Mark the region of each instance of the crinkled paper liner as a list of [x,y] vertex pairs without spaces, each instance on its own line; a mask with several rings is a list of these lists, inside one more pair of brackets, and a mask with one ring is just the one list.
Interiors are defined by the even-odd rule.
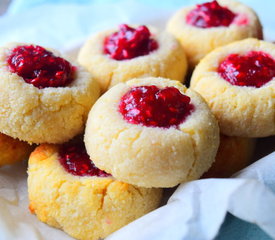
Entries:
[[[185,184],[181,184],[175,192],[170,198],[167,204],[135,221],[107,237],[108,240],[119,240],[123,239],[140,240],[150,240],[154,239],[163,240],[171,239],[175,240],[192,239],[213,239],[218,232],[227,212],[231,213],[239,218],[252,223],[256,223],[263,230],[275,239],[275,229],[274,225],[275,221],[275,196],[271,189],[275,190],[275,175],[274,170],[275,152],[242,170],[235,178],[227,179],[208,179],[193,181]],[[38,221],[34,215],[30,214],[28,207],[26,163],[21,163],[16,165],[0,169],[0,240],[24,239],[33,240],[50,240],[54,239],[63,240],[73,239],[60,230],[52,228]]]

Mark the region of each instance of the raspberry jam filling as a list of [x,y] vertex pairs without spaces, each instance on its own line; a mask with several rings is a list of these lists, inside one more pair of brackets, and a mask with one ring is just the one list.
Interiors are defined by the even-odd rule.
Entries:
[[194,106],[190,103],[191,99],[187,96],[182,94],[177,88],[173,87],[167,87],[163,89],[160,89],[154,85],[150,86],[142,86],[134,87],[123,96],[120,101],[119,106],[119,111],[123,116],[126,121],[132,124],[139,124],[150,127],[159,127],[168,128],[172,126],[176,127],[184,121],[191,113],[194,109]]
[[199,28],[207,28],[223,26],[227,27],[228,26],[232,23],[234,19],[237,15],[231,11],[226,7],[222,7],[217,1],[213,1],[211,2],[207,2],[202,4],[198,4],[195,9],[191,10],[187,15],[186,18],[186,22],[189,24]]
[[233,85],[242,86],[246,86],[259,88],[271,80],[275,77],[275,60],[269,55],[267,53],[255,51],[251,51],[246,54],[247,55],[231,54],[228,56],[219,64],[218,71],[219,75],[224,79]]
[[90,159],[89,155],[87,154],[86,149],[83,142],[79,141],[80,142],[72,142],[66,143],[61,146],[59,150],[59,161],[66,171],[74,175],[79,176],[89,176],[106,177],[111,176],[111,175],[97,168]]
[[11,72],[15,73],[23,78],[25,82],[33,85],[39,89],[49,87],[63,87],[68,85],[73,81],[76,68],[63,58],[54,56],[54,54],[40,46],[26,45],[22,46],[19,46],[13,49],[7,60],[8,65]]
[[132,28],[125,24],[119,25],[119,31],[116,32],[105,38],[104,43],[104,53],[110,56],[110,58],[117,60],[124,60],[146,55],[158,48],[158,44],[156,40],[153,39],[151,34],[149,30],[146,26],[140,26],[137,28]]

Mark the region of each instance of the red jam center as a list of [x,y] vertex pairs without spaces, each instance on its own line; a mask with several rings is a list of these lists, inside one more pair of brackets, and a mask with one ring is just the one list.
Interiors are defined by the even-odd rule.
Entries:
[[132,124],[140,124],[146,126],[155,127],[159,127],[168,128],[172,126],[177,126],[184,121],[194,108],[194,107],[190,102],[190,98],[187,96],[182,94],[177,88],[173,87],[168,87],[161,89],[153,85],[151,86],[144,86],[134,87],[123,96],[119,104],[119,111],[123,116],[126,121]]
[[132,28],[125,24],[119,25],[119,31],[116,32],[105,38],[104,45],[104,53],[109,55],[113,59],[118,60],[122,60],[131,59],[140,56],[146,55],[158,48],[158,44],[156,40],[153,39],[149,30],[146,26],[140,26],[137,28]]
[[233,21],[236,16],[237,15],[228,9],[228,8],[220,6],[218,2],[216,1],[211,1],[213,2],[209,2],[197,5],[196,8],[189,12],[187,16],[186,17],[186,22],[189,24],[199,28],[207,28],[223,26],[229,26]]
[[53,53],[48,51],[42,47],[38,46],[28,45],[30,46],[19,46],[13,49],[13,50],[7,59],[10,71],[22,77],[25,81],[25,82],[33,85],[38,88],[55,87],[62,87],[66,86],[72,82],[74,78],[74,74],[76,69],[70,63],[64,59],[60,57],[56,57]]
[[262,52],[251,51],[245,55],[231,54],[224,59],[220,64],[218,68],[218,72],[220,76],[233,85],[242,86],[247,86],[259,88],[271,80],[275,77],[275,60],[271,56],[266,53]]
[[60,147],[59,152],[59,161],[66,171],[74,175],[81,176],[89,176],[106,177],[111,176],[111,175],[97,168],[90,159],[89,155],[87,154],[86,149],[83,142],[71,142],[64,144]]

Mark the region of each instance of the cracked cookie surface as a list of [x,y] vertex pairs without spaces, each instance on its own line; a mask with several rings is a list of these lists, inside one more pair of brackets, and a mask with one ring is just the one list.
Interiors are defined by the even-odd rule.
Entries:
[[104,39],[109,35],[115,32],[115,29],[98,33],[94,35],[84,44],[79,53],[78,58],[79,63],[85,67],[88,71],[92,73],[95,78],[100,84],[102,91],[105,91],[109,88],[121,82],[125,82],[133,78],[144,77],[160,77],[169,78],[183,82],[187,69],[187,62],[185,54],[179,43],[170,33],[164,32],[160,32],[153,28],[149,27],[150,30],[158,43],[159,47],[155,50],[146,55],[137,57],[130,59],[119,61],[110,58],[108,55],[104,54],[103,49]]
[[157,207],[161,198],[162,189],[155,189],[141,188],[125,183],[116,180],[112,177],[80,176],[76,176],[69,173],[65,170],[58,160],[59,145],[42,144],[32,153],[29,160],[28,177],[28,187],[30,204],[29,207],[31,212],[36,214],[40,221],[44,222],[54,227],[63,229],[67,233],[77,239],[86,240],[96,240],[100,238],[104,238],[111,233],[139,217],[151,211]]
[[[145,78],[141,79],[135,79],[118,85],[109,90],[101,97],[90,111],[86,127],[84,140],[88,153],[97,167],[111,174],[116,178],[122,181],[144,187],[171,187],[183,182],[199,178],[211,165],[215,157],[219,143],[219,130],[217,122],[204,101],[196,92],[188,89],[177,81],[173,81],[162,78]],[[121,97],[133,87],[140,86],[148,86],[154,85],[161,89],[168,87],[172,87],[176,88],[183,94],[190,97],[195,110],[181,123],[176,127],[163,128],[157,127],[149,127],[138,124],[131,124],[124,120],[122,115],[118,110],[118,108]]]
[[[78,65],[74,64],[76,67],[75,78],[67,87],[49,87],[41,89],[25,82],[23,78],[16,74],[11,72],[8,67],[7,58],[13,49],[22,44],[14,43],[10,43],[0,49],[0,71],[1,75],[0,88],[0,132],[12,137],[32,143],[62,143],[70,139],[82,131],[89,111],[92,105],[99,96],[99,87],[97,83],[88,72]],[[55,52],[55,55],[60,55]]]
[[[263,137],[275,135],[275,77],[271,78],[270,81],[259,87],[233,85],[225,79],[219,74],[219,66],[229,55],[238,55],[243,56],[254,51],[268,54],[275,62],[275,45],[271,43],[251,38],[232,43],[216,49],[202,59],[196,68],[191,78],[190,87],[202,95],[208,104],[219,123],[220,129],[224,135],[246,137]],[[262,66],[256,69],[252,68],[245,71],[245,74],[251,72],[258,76],[257,71],[275,72],[267,67],[263,67],[261,62],[257,60],[254,64]],[[229,64],[229,69],[238,76],[238,72]],[[248,60],[241,64],[249,67]],[[258,82],[263,81],[259,77]],[[242,71],[239,75],[243,75]]]

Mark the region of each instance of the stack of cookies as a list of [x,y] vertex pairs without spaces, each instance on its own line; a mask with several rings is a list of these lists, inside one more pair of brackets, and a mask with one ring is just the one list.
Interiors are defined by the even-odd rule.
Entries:
[[[54,227],[62,229],[74,238],[96,240],[105,237],[125,225],[158,207],[162,196],[162,188],[168,188],[203,177],[227,177],[248,164],[253,146],[253,138],[275,135],[274,113],[275,109],[275,45],[262,41],[262,29],[258,18],[252,10],[238,2],[226,0],[209,2],[181,10],[172,17],[167,26],[167,31],[159,31],[153,27],[120,25],[117,29],[101,32],[91,37],[80,50],[77,63],[68,61],[57,52],[34,44],[12,43],[0,48],[0,69],[2,76],[0,98],[0,143],[3,136],[3,149],[15,149],[5,153],[17,155],[1,159],[0,165],[22,160],[32,151],[33,146],[38,145],[29,157],[28,175],[29,207],[31,212],[37,215],[38,219]],[[192,75],[189,89],[183,85],[188,71]]]

